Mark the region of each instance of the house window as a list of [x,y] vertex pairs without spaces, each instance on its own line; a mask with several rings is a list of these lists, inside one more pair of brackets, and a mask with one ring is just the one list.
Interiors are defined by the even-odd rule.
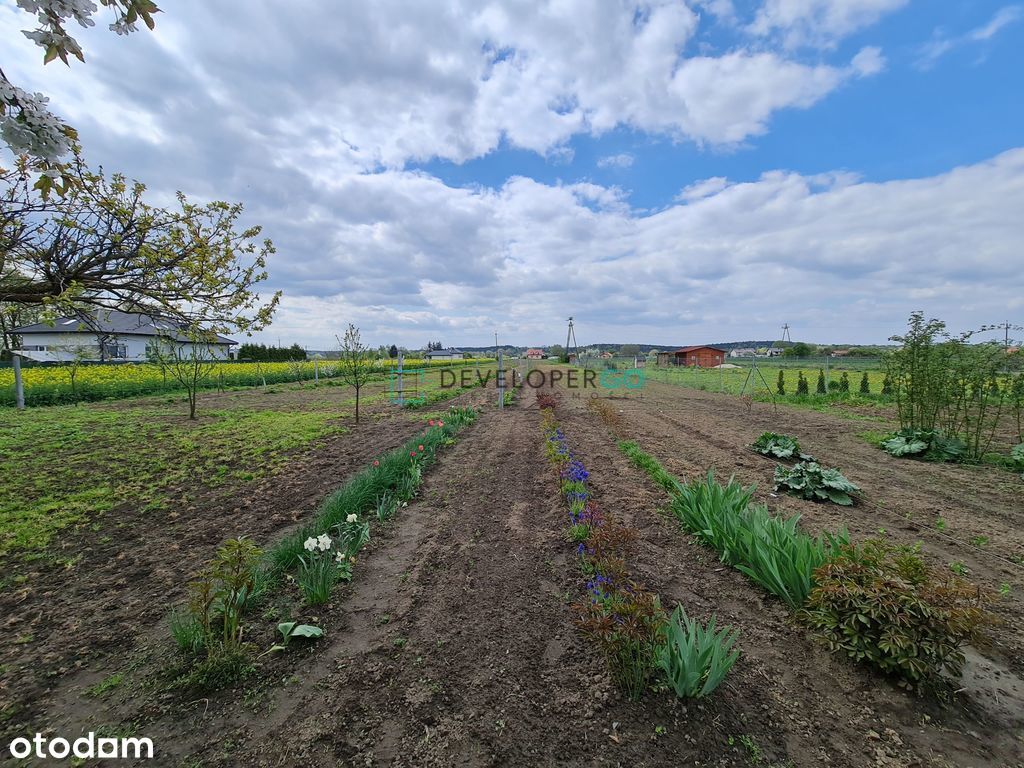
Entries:
[[127,358],[127,348],[125,344],[109,343],[104,343],[102,347],[102,357],[109,359],[123,359]]
[[46,351],[47,347],[44,345],[24,345],[20,348],[25,351]]

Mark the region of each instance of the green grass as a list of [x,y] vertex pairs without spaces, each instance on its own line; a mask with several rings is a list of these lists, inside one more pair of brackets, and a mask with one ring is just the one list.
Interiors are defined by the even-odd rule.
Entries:
[[[94,405],[53,406],[20,412],[0,408],[0,560],[10,556],[33,559],[44,555],[55,535],[69,526],[92,523],[95,531],[108,524],[101,515],[129,502],[156,516],[167,508],[175,488],[184,485],[211,488],[240,486],[278,471],[299,450],[324,437],[345,433],[354,411],[354,400],[308,385],[277,395],[259,392],[217,397],[215,410],[204,408],[201,394],[197,421],[188,421],[186,408],[175,398],[151,398],[122,401],[117,407]],[[439,388],[440,376],[428,374],[423,389],[435,403],[455,396],[465,390]],[[388,395],[380,383],[361,397],[362,406],[385,401]]]

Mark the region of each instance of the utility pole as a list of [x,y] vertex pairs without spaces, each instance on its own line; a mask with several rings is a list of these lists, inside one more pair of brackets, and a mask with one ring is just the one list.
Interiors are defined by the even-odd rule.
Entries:
[[790,328],[787,322],[782,326],[783,332],[782,341],[788,341],[792,343],[790,332]]

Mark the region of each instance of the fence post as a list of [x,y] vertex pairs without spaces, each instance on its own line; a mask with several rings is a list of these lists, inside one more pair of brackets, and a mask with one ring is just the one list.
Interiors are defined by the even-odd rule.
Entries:
[[826,395],[830,391],[829,387],[830,381],[830,368],[829,364],[830,360],[829,356],[826,353],[824,367],[826,390]]
[[314,359],[314,380],[317,385],[319,380],[318,367],[318,359]]
[[15,381],[16,401],[16,406],[18,410],[25,410],[25,405],[24,392],[21,368],[21,359],[19,354],[13,353],[12,360]]
[[503,409],[504,405],[504,399],[505,383],[503,363],[503,354],[501,349],[499,347],[497,359],[497,380],[496,378],[498,393],[498,405],[499,409]]
[[403,373],[404,355],[402,351],[399,351],[398,358],[396,380],[396,401],[400,406],[404,406]]

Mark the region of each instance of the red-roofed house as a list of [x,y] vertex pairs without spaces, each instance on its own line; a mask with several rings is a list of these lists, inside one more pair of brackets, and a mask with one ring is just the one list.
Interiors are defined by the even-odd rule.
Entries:
[[526,351],[526,358],[535,360],[544,359],[545,355],[542,349],[531,348]]

